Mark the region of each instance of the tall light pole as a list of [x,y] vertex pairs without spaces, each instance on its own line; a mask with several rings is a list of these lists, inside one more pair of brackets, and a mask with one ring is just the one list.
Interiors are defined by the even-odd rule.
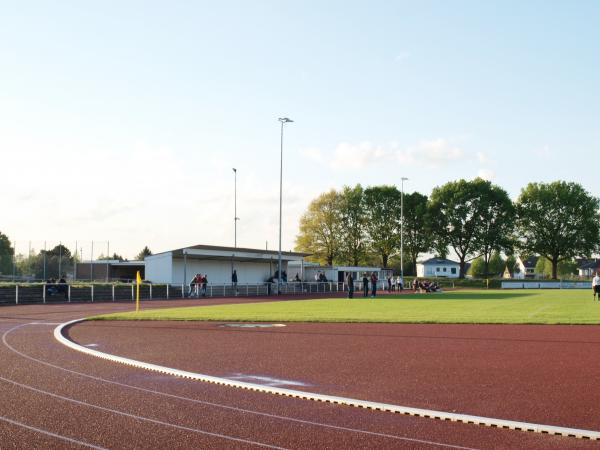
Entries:
[[401,181],[401,280],[404,286],[403,265],[403,226],[404,222],[403,215],[403,207],[404,185],[404,181],[408,180],[408,178],[402,176]]
[[281,292],[282,268],[282,256],[281,252],[282,238],[282,169],[283,147],[283,134],[284,124],[294,122],[290,119],[286,117],[277,119],[281,122],[281,135],[280,158],[280,188],[279,229],[279,240],[278,263],[278,294],[282,293]]
[[237,248],[237,222],[239,219],[237,216],[237,169],[233,167],[234,177],[234,248]]

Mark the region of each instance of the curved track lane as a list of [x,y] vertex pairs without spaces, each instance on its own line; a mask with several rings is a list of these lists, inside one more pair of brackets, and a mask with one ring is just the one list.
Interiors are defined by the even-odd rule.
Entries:
[[[0,330],[4,337],[0,352],[2,364],[0,370],[0,440],[2,448],[83,448],[87,445],[103,448],[333,448],[561,448],[596,448],[598,443],[415,418],[266,395],[189,381],[114,364],[74,352],[58,344],[52,337],[52,326],[40,324],[62,322],[87,314],[131,308],[131,305],[66,305],[47,307],[14,307],[3,309]],[[177,302],[154,302],[153,306],[175,306]]]

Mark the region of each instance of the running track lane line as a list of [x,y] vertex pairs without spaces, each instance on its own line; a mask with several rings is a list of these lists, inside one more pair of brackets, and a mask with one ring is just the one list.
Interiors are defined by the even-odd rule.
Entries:
[[390,412],[413,416],[500,428],[577,438],[595,440],[600,440],[600,431],[587,430],[485,417],[416,408],[321,394],[289,389],[270,387],[185,371],[143,362],[106,353],[84,347],[64,337],[62,331],[65,327],[88,320],[84,318],[70,321],[56,327],[54,331],[55,338],[66,346],[78,351],[94,356],[127,365],[176,376],[211,383],[266,393],[329,403],[358,407],[373,410]]
[[286,448],[234,437],[192,428],[137,415],[101,406],[78,400],[40,389],[5,378],[0,376],[0,380],[5,382],[22,388],[28,390],[46,395],[83,406],[88,407],[142,421],[165,426],[209,436],[237,442],[279,450],[290,450]]
[[419,439],[387,434],[335,425],[294,418],[245,409],[237,407],[199,400],[159,391],[144,388],[114,381],[72,370],[35,358],[19,351],[8,343],[6,337],[13,331],[28,325],[49,325],[49,323],[32,322],[19,325],[10,329],[3,334],[2,339],[5,346],[15,353],[29,360],[73,374],[99,381],[152,394],[219,408],[281,420],[319,427],[351,432],[403,441],[421,443],[429,445],[462,450],[479,450],[475,448]]
[[16,426],[20,427],[43,434],[49,436],[71,443],[90,448],[98,450],[108,450],[104,447],[98,446],[74,439],[70,438],[57,434],[38,428],[31,426],[25,424],[8,418],[0,415],[0,420]]

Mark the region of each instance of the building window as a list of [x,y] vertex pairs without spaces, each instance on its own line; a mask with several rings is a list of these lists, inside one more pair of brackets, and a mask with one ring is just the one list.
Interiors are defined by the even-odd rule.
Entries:
[[438,267],[436,267],[436,272],[439,272],[440,270],[440,268]]
[[451,272],[452,274],[456,274],[456,268],[451,268]]
[[446,272],[447,270],[447,269],[445,266],[443,269],[443,272]]

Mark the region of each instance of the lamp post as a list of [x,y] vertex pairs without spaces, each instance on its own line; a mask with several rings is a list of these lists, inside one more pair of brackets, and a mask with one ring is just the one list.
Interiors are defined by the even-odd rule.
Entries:
[[286,117],[277,119],[281,122],[281,129],[280,162],[280,187],[279,228],[279,239],[278,262],[278,294],[282,293],[281,292],[282,268],[282,256],[281,252],[282,232],[282,168],[283,146],[283,134],[284,124],[294,122],[290,119]]
[[404,190],[403,185],[404,187],[404,181],[408,180],[408,178],[402,176],[401,181],[401,256],[401,280],[404,285],[403,266],[403,225],[404,221],[403,216],[403,200]]
[[237,169],[233,167],[234,177],[234,248],[237,248],[237,222],[239,219],[237,216]]

